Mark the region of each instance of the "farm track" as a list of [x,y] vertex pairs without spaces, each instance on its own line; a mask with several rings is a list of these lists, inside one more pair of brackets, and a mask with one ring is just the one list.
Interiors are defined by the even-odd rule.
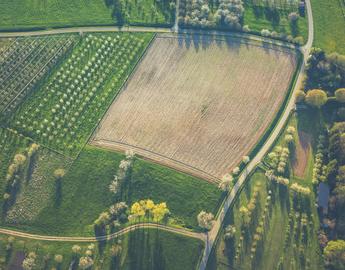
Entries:
[[305,70],[305,65],[313,44],[314,36],[314,28],[311,4],[310,0],[306,0],[308,21],[308,41],[300,50],[303,54],[303,61],[301,66],[292,92],[292,96],[287,104],[283,113],[270,136],[255,156],[249,163],[228,195],[212,228],[207,234],[206,246],[205,247],[202,258],[199,265],[199,270],[206,270],[208,259],[213,249],[220,231],[221,231],[225,215],[241,190],[247,178],[250,174],[258,165],[272,146],[280,134],[291,112],[295,107],[295,100],[293,94],[300,89],[302,83]]
[[[247,166],[247,168],[240,176],[238,181],[226,199],[222,209],[212,229],[207,235],[199,233],[199,234],[191,232],[185,229],[178,229],[156,224],[134,225],[109,236],[113,238],[136,229],[142,226],[141,228],[156,228],[203,240],[206,244],[202,258],[199,267],[200,270],[205,270],[208,259],[218,235],[226,213],[236,197],[237,194],[241,189],[248,175],[262,159],[266,153],[274,143],[285,123],[291,111],[294,107],[294,99],[291,98],[283,114],[271,135],[262,148]],[[81,27],[77,28],[70,28],[49,30],[20,32],[1,32],[0,37],[36,36],[67,33],[90,32],[112,32],[116,31],[137,32],[149,32],[172,33],[171,29],[159,28],[155,28],[133,27],[122,30],[117,27]],[[300,69],[293,92],[297,91],[302,81],[305,68],[305,63],[312,45],[314,37],[314,27],[310,0],[306,0],[308,15],[308,42],[302,47],[298,48],[303,54],[304,60]],[[29,234],[7,229],[0,229],[0,233],[10,235],[31,239],[50,241],[72,242],[79,241],[89,241],[87,240],[97,241],[98,239],[94,237],[54,237],[44,236]],[[205,31],[201,33],[209,35],[215,35],[235,37],[248,39],[289,48],[296,48],[296,46],[288,43],[248,34],[242,33],[230,33],[218,31]],[[186,34],[200,33],[200,31],[179,31],[179,33]]]
[[181,235],[190,237],[205,241],[205,234],[201,233],[192,232],[185,229],[176,228],[164,225],[152,223],[141,223],[129,226],[119,231],[105,236],[95,237],[76,237],[51,236],[25,233],[14,230],[6,229],[0,229],[0,234],[3,234],[11,236],[29,239],[34,240],[48,241],[59,242],[90,242],[105,241],[113,239],[135,230],[140,229],[158,229],[169,232],[175,233]]

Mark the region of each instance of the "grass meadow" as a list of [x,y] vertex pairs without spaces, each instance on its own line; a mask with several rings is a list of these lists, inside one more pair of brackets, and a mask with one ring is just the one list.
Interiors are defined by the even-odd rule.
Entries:
[[[85,26],[112,25],[117,25],[116,16],[113,16],[113,6],[112,1],[100,0],[69,0],[71,1],[63,0],[58,1],[50,0],[41,1],[33,0],[4,0],[0,2],[0,30],[28,29],[37,28],[53,28],[62,27]],[[160,25],[169,26],[173,24],[174,16],[168,2],[163,1],[158,4],[153,0],[148,0],[140,1],[131,0],[127,1],[122,1],[123,5],[123,15],[126,24],[143,25]]]
[[[316,209],[312,206],[313,210],[308,215],[308,223],[307,228],[302,237],[300,223],[301,214],[305,211],[303,208],[297,211],[293,207],[293,195],[288,191],[280,187],[272,185],[267,181],[263,171],[258,168],[255,173],[250,177],[247,183],[227,215],[224,227],[230,224],[234,225],[236,229],[236,233],[233,241],[225,243],[224,238],[224,230],[220,235],[214,252],[210,257],[207,269],[216,269],[223,270],[231,268],[242,270],[247,270],[254,269],[258,270],[271,269],[277,269],[279,265],[283,269],[323,269],[323,263],[317,237],[317,233],[319,221]],[[247,206],[254,193],[259,188],[258,202],[254,218],[257,223],[261,220],[269,189],[272,193],[272,197],[264,223],[264,229],[263,238],[258,241],[255,254],[252,258],[251,248],[253,247],[253,240],[257,224],[251,225],[252,234],[247,235],[244,231],[241,214],[239,210],[242,206]],[[240,250],[239,258],[235,258],[235,251]],[[312,195],[311,202],[316,199]]]
[[[71,166],[62,183],[62,190],[58,193],[54,192],[41,208],[40,212],[32,219],[23,220],[14,226],[21,230],[50,235],[76,235],[85,236],[94,234],[93,223],[100,213],[108,209],[113,204],[113,196],[108,189],[109,185],[117,171],[118,166],[124,155],[115,152],[107,151],[90,146],[86,146],[80,156]],[[135,159],[132,173],[121,195],[121,199],[129,205],[136,201],[149,198],[157,202],[166,202],[174,220],[174,224],[183,225],[190,228],[196,228],[197,224],[196,216],[202,210],[210,211],[215,214],[222,200],[221,191],[215,186],[201,180],[140,159]],[[26,194],[29,201],[34,194]],[[43,186],[51,184],[42,182]],[[50,174],[51,169],[45,173]]]
[[345,7],[341,0],[329,0],[325,1],[315,0],[311,0],[313,14],[315,33],[315,40],[313,45],[316,47],[320,47],[328,53],[337,52],[341,54],[345,54]]
[[[91,257],[94,263],[93,268],[98,269],[153,270],[168,270],[195,269],[203,248],[203,243],[199,240],[163,231],[152,229],[140,229],[113,240],[108,241],[106,245],[99,243],[72,243],[44,242],[32,240],[28,241],[20,238],[15,238],[12,243],[10,249],[5,249],[9,242],[7,237],[3,235],[0,236],[0,266],[6,269],[18,269],[26,255],[30,252],[35,252],[37,256],[35,262],[38,269],[68,269],[72,263],[76,267],[72,269],[78,269],[78,261],[81,256],[85,256],[86,251],[91,249],[90,245],[94,245]],[[115,259],[111,254],[111,246],[121,244],[122,250]],[[72,253],[72,246],[76,244],[81,248],[80,254],[76,255]],[[54,255],[61,255],[64,256],[60,265],[54,261]]]

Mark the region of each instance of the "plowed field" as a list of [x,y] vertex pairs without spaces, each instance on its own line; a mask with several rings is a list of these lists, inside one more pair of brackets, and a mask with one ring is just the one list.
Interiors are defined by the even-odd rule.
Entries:
[[287,93],[297,62],[295,53],[287,49],[257,44],[242,43],[238,40],[226,40],[202,37],[191,39],[179,38],[165,35],[157,37],[149,49],[146,55],[127,84],[112,105],[100,125],[94,137],[93,143],[104,147],[123,150],[130,148],[145,157],[175,168],[204,178],[208,180],[215,181],[238,165],[243,155],[247,155],[262,135],[273,119]]

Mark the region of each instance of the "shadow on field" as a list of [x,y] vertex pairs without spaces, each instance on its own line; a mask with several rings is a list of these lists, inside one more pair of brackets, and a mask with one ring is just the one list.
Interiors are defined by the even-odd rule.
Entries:
[[166,269],[166,263],[163,255],[164,252],[158,230],[150,229],[141,229],[133,231],[129,234],[128,247],[129,261],[127,266],[126,264],[127,269],[136,270],[162,270]]
[[212,46],[216,45],[222,48],[225,46],[231,50],[238,51],[243,46],[249,46],[249,40],[245,38],[238,38],[227,36],[221,36],[214,34],[209,34],[205,35],[200,33],[190,32],[191,33],[181,34],[178,37],[179,46],[184,47],[188,49],[193,48],[197,51],[201,50],[205,50]]
[[257,47],[261,48],[268,54],[276,55],[278,57],[280,56],[280,52],[290,50],[274,44],[269,43],[262,41],[255,41],[251,40],[247,37],[235,36],[237,37],[229,36],[222,36],[216,33],[210,33],[204,34],[200,32],[190,31],[191,32],[182,33],[178,35],[178,42],[180,47],[183,47],[188,49],[193,48],[198,52],[200,50],[205,50],[212,46],[217,45],[220,49],[225,47],[234,52],[239,53],[239,50],[244,48]]

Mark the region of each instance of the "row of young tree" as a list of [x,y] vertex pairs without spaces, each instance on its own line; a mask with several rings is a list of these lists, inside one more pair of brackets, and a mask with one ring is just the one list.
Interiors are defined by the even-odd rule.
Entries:
[[303,87],[297,94],[295,102],[300,103],[304,102],[312,107],[317,109],[320,123],[320,125],[325,125],[325,131],[319,135],[316,150],[312,181],[315,184],[322,182],[328,183],[330,190],[330,195],[327,213],[320,213],[323,225],[319,232],[319,237],[320,245],[324,250],[324,257],[327,268],[336,270],[345,269],[345,214],[344,210],[345,206],[345,108],[345,56],[336,53],[328,54],[317,48],[313,48],[307,61],[306,70],[306,76]]

